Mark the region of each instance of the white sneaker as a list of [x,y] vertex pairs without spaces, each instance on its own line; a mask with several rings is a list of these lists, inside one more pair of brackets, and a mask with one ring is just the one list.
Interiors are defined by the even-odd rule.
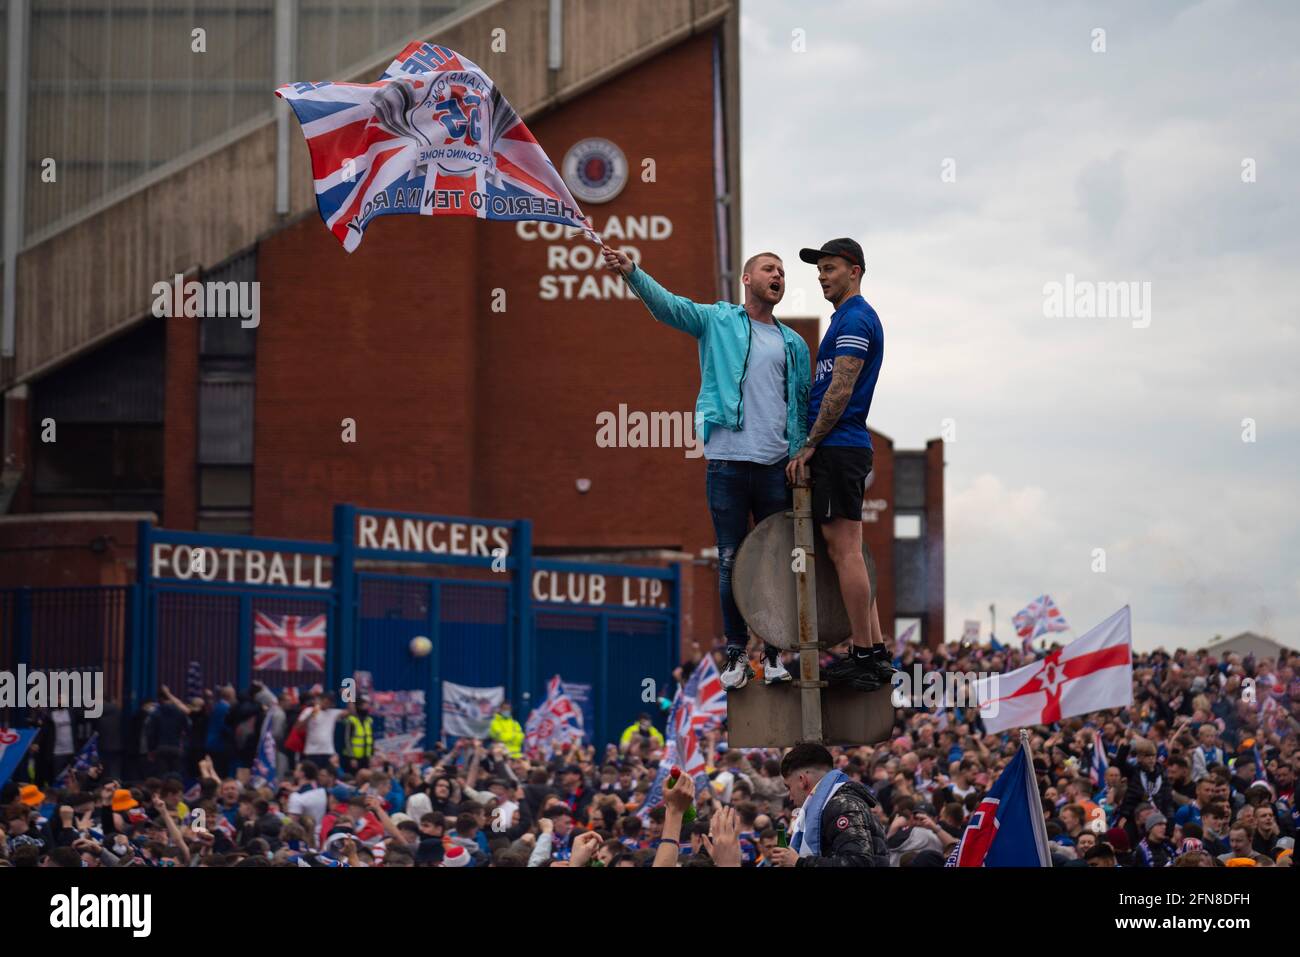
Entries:
[[764,660],[764,684],[771,685],[775,683],[788,682],[792,681],[793,678],[779,658],[774,660]]
[[740,690],[754,676],[754,672],[748,661],[748,656],[742,651],[729,653],[725,667],[720,676],[721,685],[728,691]]

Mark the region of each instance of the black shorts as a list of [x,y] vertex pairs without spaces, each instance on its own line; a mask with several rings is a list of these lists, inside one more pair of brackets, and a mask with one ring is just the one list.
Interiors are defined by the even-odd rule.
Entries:
[[816,449],[809,463],[812,482],[812,503],[813,517],[820,523],[836,518],[845,518],[861,522],[867,475],[872,471],[873,451],[869,447],[821,446]]

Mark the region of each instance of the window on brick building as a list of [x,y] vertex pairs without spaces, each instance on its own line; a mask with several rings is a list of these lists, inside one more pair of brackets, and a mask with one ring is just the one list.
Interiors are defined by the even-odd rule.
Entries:
[[[252,531],[252,512],[256,326],[245,326],[239,317],[228,316],[201,318],[199,336],[197,435],[197,529],[201,531],[248,534]],[[256,281],[256,251],[255,247],[202,276],[202,282],[248,284]]]
[[31,423],[33,511],[161,511],[163,486],[164,331],[162,322],[147,320],[131,331],[76,359],[33,383],[33,416]]

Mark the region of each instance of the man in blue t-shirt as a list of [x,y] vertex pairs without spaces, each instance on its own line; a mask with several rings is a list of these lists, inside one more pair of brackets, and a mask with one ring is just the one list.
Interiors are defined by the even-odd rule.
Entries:
[[827,681],[846,683],[865,691],[889,685],[894,670],[883,640],[867,568],[862,553],[862,509],[867,477],[872,470],[873,452],[866,422],[883,359],[883,330],[877,314],[861,295],[860,285],[866,262],[860,245],[850,238],[833,239],[818,249],[802,248],[800,260],[817,266],[822,293],[836,308],[818,350],[808,409],[809,432],[805,444],[790,461],[786,472],[792,484],[799,479],[806,465],[811,469],[813,514],[822,527],[828,554],[838,575],[842,597],[852,628],[850,653],[826,668]]

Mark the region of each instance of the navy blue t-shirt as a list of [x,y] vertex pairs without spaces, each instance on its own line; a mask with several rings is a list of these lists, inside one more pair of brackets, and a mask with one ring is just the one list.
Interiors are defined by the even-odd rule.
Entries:
[[820,444],[826,446],[872,448],[866,422],[883,359],[883,329],[877,314],[860,294],[850,298],[837,309],[819,346],[808,408],[808,426],[810,431],[816,421],[823,395],[830,383],[835,359],[840,356],[853,356],[864,360],[851,397],[840,419]]

